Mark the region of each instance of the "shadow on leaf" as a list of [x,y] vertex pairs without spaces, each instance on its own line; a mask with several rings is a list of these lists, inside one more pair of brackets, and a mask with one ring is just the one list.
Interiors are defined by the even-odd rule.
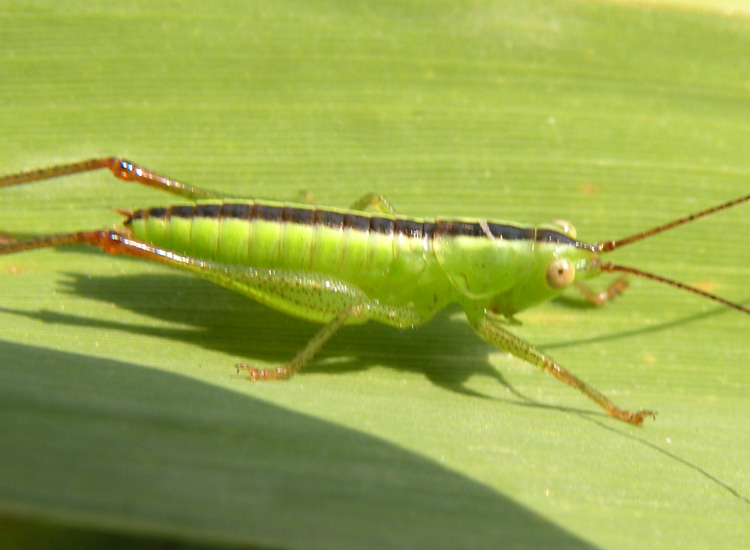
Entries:
[[272,547],[369,548],[587,548],[587,544],[497,492],[437,464],[382,440],[195,380],[125,363],[1,342],[0,397],[0,495],[5,513],[135,534],[146,534],[222,544],[254,544]]

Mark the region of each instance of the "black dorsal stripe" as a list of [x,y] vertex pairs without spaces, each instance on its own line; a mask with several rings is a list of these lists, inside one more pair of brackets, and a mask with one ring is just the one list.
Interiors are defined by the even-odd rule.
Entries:
[[485,232],[478,223],[455,220],[437,220],[435,226],[435,230],[439,235],[450,236],[464,236],[475,237],[486,236]]
[[395,220],[390,218],[376,217],[371,217],[369,224],[369,230],[373,232],[388,235],[392,235],[395,230]]
[[224,203],[221,208],[221,217],[230,218],[242,219],[246,220],[250,218],[252,210],[250,204],[244,203],[235,204],[233,203]]
[[260,203],[253,203],[250,219],[258,219],[266,221],[275,222],[281,221],[282,213],[282,206],[268,205]]
[[343,226],[343,214],[332,211],[315,209],[314,213],[313,224],[317,225],[321,225],[335,229],[341,229]]
[[315,210],[309,209],[286,206],[282,210],[282,221],[286,222],[306,225],[310,225],[314,223]]
[[357,231],[365,232],[369,231],[370,227],[370,218],[366,216],[355,214],[348,213],[344,214],[342,228],[347,229],[351,229]]
[[394,225],[393,229],[394,233],[404,235],[410,238],[418,239],[425,236],[424,227],[424,223],[420,221],[411,220],[403,218],[396,218],[394,221]]
[[574,246],[579,246],[582,244],[577,241],[562,233],[549,229],[537,229],[536,231],[535,240],[539,242],[552,242],[560,244],[564,244]]
[[493,223],[488,223],[487,226],[491,234],[497,239],[510,240],[529,240],[533,239],[535,230],[533,228],[499,224]]
[[167,210],[166,216],[169,217],[190,218],[194,216],[196,206],[182,205],[172,206]]
[[503,240],[535,240],[535,229],[531,227],[521,227],[512,225],[487,222],[482,223],[453,220],[438,220],[437,225],[437,229],[440,234],[450,236],[489,237],[488,233],[496,239]]
[[195,206],[194,215],[198,217],[217,218],[221,215],[221,204],[200,204]]
[[250,221],[259,220],[307,225],[320,225],[340,230],[346,229],[363,232],[372,232],[385,235],[397,234],[416,239],[431,238],[435,235],[448,236],[488,237],[487,232],[491,234],[493,238],[501,240],[534,240],[538,242],[550,242],[580,247],[589,246],[572,239],[563,233],[550,229],[542,229],[489,222],[480,222],[457,220],[423,220],[401,217],[368,216],[351,212],[344,212],[315,208],[248,202],[250,203],[219,203],[201,204],[194,206],[174,206],[167,208],[160,207],[134,211],[125,222],[127,226],[134,220],[149,218],[189,217],[220,218],[230,218]]

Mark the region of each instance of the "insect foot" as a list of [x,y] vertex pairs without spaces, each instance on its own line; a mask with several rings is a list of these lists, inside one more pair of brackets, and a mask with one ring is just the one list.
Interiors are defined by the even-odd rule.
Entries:
[[608,288],[603,291],[598,292],[593,290],[588,286],[580,282],[575,283],[576,288],[580,291],[586,300],[595,306],[602,306],[606,304],[621,295],[630,286],[624,277],[620,277],[613,282]]
[[281,366],[273,368],[263,369],[259,369],[251,365],[245,364],[237,364],[236,368],[238,375],[241,370],[247,371],[250,379],[253,381],[279,380],[289,378],[292,374],[287,370],[286,366]]
[[641,425],[644,421],[646,417],[651,417],[656,419],[657,412],[645,410],[641,409],[639,412],[635,413],[628,411],[623,411],[625,414],[619,418],[635,425]]

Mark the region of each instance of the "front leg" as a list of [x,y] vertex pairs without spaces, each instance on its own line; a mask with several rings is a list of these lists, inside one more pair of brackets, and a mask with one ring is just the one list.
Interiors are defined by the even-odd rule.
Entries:
[[609,287],[602,291],[595,291],[588,286],[581,282],[576,282],[575,285],[587,301],[596,306],[602,306],[621,295],[629,286],[627,281],[624,277],[620,277],[611,283]]
[[551,374],[563,382],[578,389],[595,402],[611,416],[636,425],[641,425],[647,416],[655,417],[656,413],[651,411],[643,410],[632,412],[620,408],[600,392],[577,377],[556,362],[550,357],[542,353],[529,343],[521,339],[499,326],[498,322],[485,312],[473,312],[467,311],[467,317],[477,332],[485,339],[499,348],[509,352],[515,356],[528,362]]

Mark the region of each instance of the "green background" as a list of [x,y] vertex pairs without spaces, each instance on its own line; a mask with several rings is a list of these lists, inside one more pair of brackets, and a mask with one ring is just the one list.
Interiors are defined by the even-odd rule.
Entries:
[[[659,418],[640,429],[609,419],[582,395],[478,339],[457,310],[449,310],[418,331],[401,331],[374,324],[343,329],[311,367],[287,383],[253,385],[233,371],[237,361],[268,365],[287,360],[317,329],[207,283],[145,262],[74,248],[3,257],[0,269],[0,546],[89,546],[140,543],[233,544],[277,548],[740,548],[750,541],[748,316],[677,290],[638,279],[619,301],[599,310],[582,304],[575,293],[522,314],[515,330],[625,407],[658,409]],[[447,1],[57,2],[4,1],[0,8],[0,174],[113,153],[161,172],[206,188],[247,196],[293,198],[306,189],[318,202],[342,207],[367,191],[379,191],[408,215],[486,217],[535,223],[571,219],[584,241],[621,237],[739,195],[750,190],[750,22],[746,2]],[[747,305],[750,249],[748,205],[617,251],[611,259],[685,281]],[[0,191],[0,232],[29,235],[111,226],[121,218],[110,209],[168,204],[172,198],[98,173]]]

